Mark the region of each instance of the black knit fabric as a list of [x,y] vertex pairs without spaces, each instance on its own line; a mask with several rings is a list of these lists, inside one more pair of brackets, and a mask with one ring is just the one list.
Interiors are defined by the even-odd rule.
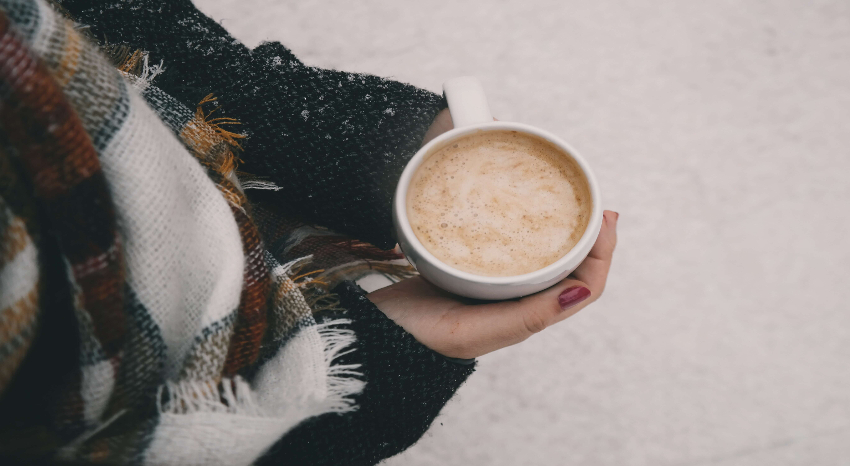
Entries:
[[[422,345],[375,307],[358,286],[347,281],[334,290],[341,297],[341,306],[348,310],[341,316],[352,319],[351,327],[358,336],[358,350],[343,357],[342,364],[362,364],[361,371],[365,377],[366,386],[363,392],[355,397],[358,410],[342,415],[330,413],[307,420],[291,431],[274,446],[255,464],[266,465],[292,464],[303,465],[373,465],[404,450],[415,443],[427,430],[441,409],[459,387],[474,370],[474,364],[464,365],[453,363]],[[330,315],[325,318],[336,318],[340,315]]]
[[[307,67],[279,43],[266,43],[251,51],[233,38],[218,24],[196,10],[189,0],[56,0],[80,22],[89,26],[96,39],[150,52],[154,64],[163,59],[166,71],[156,79],[154,84],[192,109],[206,94],[213,93],[221,105],[220,116],[234,117],[243,124],[237,130],[246,134],[240,170],[268,178],[283,189],[276,192],[263,191],[256,195],[286,207],[293,215],[387,249],[394,246],[391,218],[392,194],[404,165],[418,148],[427,129],[445,102],[440,96],[408,85],[376,77]],[[340,364],[360,364],[367,386],[355,399],[358,410],[344,414],[328,414],[307,420],[292,430],[260,459],[259,464],[328,465],[371,465],[405,450],[423,435],[448,400],[474,370],[474,364],[456,364],[425,347],[376,308],[357,285],[346,283],[336,289],[357,338],[357,349],[341,358]]]
[[191,109],[208,93],[214,93],[221,105],[221,115],[236,118],[244,125],[237,128],[250,136],[245,140],[242,171],[267,177],[283,190],[257,194],[266,198],[271,196],[294,215],[389,250],[396,244],[392,233],[391,206],[393,192],[403,167],[417,150],[428,127],[445,104],[441,96],[406,84],[371,76],[307,67],[280,43],[266,43],[251,51],[228,34],[220,25],[197,10],[189,0],[58,0],[78,21],[89,26],[94,37],[112,44],[124,44],[150,52],[153,64],[163,59],[166,71],[155,79],[156,85]]

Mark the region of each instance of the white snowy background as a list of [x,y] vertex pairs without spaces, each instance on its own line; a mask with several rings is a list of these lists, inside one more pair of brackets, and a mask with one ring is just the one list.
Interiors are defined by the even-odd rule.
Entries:
[[602,183],[605,208],[620,211],[619,244],[605,296],[592,307],[522,344],[481,358],[478,372],[465,384],[419,443],[385,465],[502,465],[803,466],[850,465],[850,124],[850,3],[846,0],[691,0],[355,1],[333,0],[195,0],[197,5],[251,47],[265,40],[281,41],[309,65],[387,76],[438,92],[444,79],[469,73],[482,79],[496,117],[537,125],[564,137],[590,161]]

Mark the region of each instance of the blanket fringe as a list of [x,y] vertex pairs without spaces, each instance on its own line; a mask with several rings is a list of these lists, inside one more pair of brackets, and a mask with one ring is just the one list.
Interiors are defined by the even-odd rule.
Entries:
[[225,378],[218,382],[189,380],[178,382],[167,382],[159,387],[157,396],[159,413],[164,414],[190,414],[203,412],[210,413],[223,413],[253,416],[262,416],[262,411],[254,402],[250,385],[239,376],[232,378]]
[[[185,380],[176,382],[170,381],[158,387],[157,406],[160,414],[220,413],[259,417],[271,417],[276,414],[267,410],[256,402],[252,386],[240,376],[215,381]],[[357,409],[351,396],[361,391],[365,385],[362,373],[358,371],[360,364],[338,364],[339,358],[355,350],[356,334],[347,326],[352,322],[348,319],[337,319],[306,327],[299,331],[316,331],[321,341],[323,354],[323,368],[326,376],[325,399],[319,400],[319,412],[345,412]],[[315,279],[311,276],[324,271],[318,270],[296,275],[312,261],[311,255],[280,265],[272,265],[271,270],[272,276],[288,276],[291,283],[305,295],[312,310],[337,308],[340,304],[337,296],[324,290],[327,285],[324,281]]]
[[284,189],[271,181],[257,180],[249,180],[241,181],[242,189],[246,190],[250,189],[278,191]]
[[157,76],[165,71],[163,59],[159,64],[149,64],[149,53],[141,50],[137,50],[130,52],[130,48],[124,45],[106,45],[100,48],[113,62],[119,72],[129,80],[133,87],[140,91],[144,91],[149,86]]
[[217,106],[207,114],[202,107],[209,103],[217,103],[217,98],[211,92],[199,102],[196,109],[196,118],[209,126],[224,141],[236,149],[243,150],[238,140],[247,138],[247,135],[232,132],[222,127],[225,125],[242,125],[239,121],[234,118],[228,117],[209,118],[222,107]]
[[[309,328],[316,330],[323,344],[324,365],[327,377],[326,385],[327,397],[323,404],[324,412],[330,411],[340,413],[357,409],[350,396],[360,392],[365,385],[362,374],[356,370],[360,365],[337,364],[339,358],[355,350],[356,335],[353,330],[346,328],[352,321],[348,319],[335,319]],[[313,254],[280,265],[272,265],[271,270],[273,276],[286,275],[299,290],[314,314],[324,310],[340,310],[339,297],[327,290],[327,283],[320,279],[316,279],[311,276],[325,271],[323,269],[302,273],[313,260]],[[275,264],[274,257],[269,257],[270,264]]]
[[[157,406],[160,414],[177,414],[218,413],[257,417],[272,417],[277,413],[269,413],[254,400],[252,388],[241,376],[230,378],[224,378],[220,382],[188,380],[179,382],[167,382],[159,387],[157,395]],[[356,405],[351,396],[362,391],[365,386],[362,373],[358,371],[360,364],[338,364],[338,359],[356,350],[353,346],[356,341],[356,336],[353,330],[341,327],[352,323],[347,319],[338,319],[314,326],[322,342],[326,379],[326,396],[320,405],[320,412],[331,412],[342,413],[356,410]]]
[[356,406],[351,396],[362,391],[365,386],[362,373],[356,370],[361,366],[357,364],[336,364],[339,358],[356,350],[353,346],[356,341],[356,336],[353,330],[339,327],[351,324],[349,319],[337,319],[318,325],[316,329],[324,344],[324,357],[327,370],[327,398],[325,407],[328,411],[342,413],[356,410]]
[[274,276],[287,275],[290,279],[295,287],[299,289],[306,303],[311,310],[313,314],[324,311],[337,310],[341,310],[339,298],[336,294],[330,292],[328,283],[325,280],[310,276],[326,272],[322,269],[316,270],[305,273],[300,272],[311,263],[314,255],[308,255],[285,264],[274,267],[272,271]]
[[317,279],[327,284],[326,289],[331,289],[343,281],[349,280],[356,281],[367,275],[374,273],[379,273],[395,283],[408,278],[418,275],[417,271],[403,259],[392,261],[376,261],[363,260],[344,264],[324,271]]

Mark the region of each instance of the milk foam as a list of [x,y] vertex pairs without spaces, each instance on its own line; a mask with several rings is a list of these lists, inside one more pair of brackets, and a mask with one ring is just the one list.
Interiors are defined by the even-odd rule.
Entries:
[[438,259],[458,269],[483,276],[513,276],[538,270],[562,258],[575,246],[587,227],[592,206],[588,183],[577,163],[559,149],[541,139],[513,131],[480,132],[447,145],[428,157],[413,176],[407,198],[407,213],[412,229],[421,243]]

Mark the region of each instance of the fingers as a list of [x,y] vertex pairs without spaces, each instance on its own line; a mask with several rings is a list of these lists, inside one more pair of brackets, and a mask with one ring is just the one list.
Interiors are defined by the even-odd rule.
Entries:
[[565,319],[581,310],[596,298],[589,284],[583,281],[569,277],[557,285],[541,292],[526,297],[515,303],[513,311],[516,315],[514,325],[523,333],[523,339],[541,331],[550,326]]
[[453,129],[453,122],[449,110],[446,108],[439,112],[433,121],[426,133],[421,144],[423,146],[438,136],[452,129]]
[[616,229],[618,214],[605,210],[600,233],[586,260],[569,277],[548,289],[521,299],[483,304],[455,297],[421,279],[408,279],[387,288],[370,293],[369,298],[386,314],[427,346],[449,357],[462,358],[473,358],[520,342],[552,325],[573,315],[597,299],[604,289],[616,242]]
[[596,242],[590,252],[589,257],[606,260],[610,262],[615,248],[617,239],[616,228],[619,216],[617,212],[606,210],[603,213],[603,224]]
[[605,211],[603,217],[603,225],[597,240],[588,257],[573,274],[551,288],[518,300],[470,306],[465,306],[460,312],[466,314],[460,318],[466,322],[466,347],[469,351],[466,357],[473,357],[518,343],[554,324],[573,315],[597,299],[604,289],[616,242],[616,228],[618,213]]
[[608,274],[617,240],[616,228],[619,214],[612,211],[603,211],[603,224],[598,237],[588,256],[582,263],[571,275],[575,278],[588,284],[594,296],[598,298],[604,290]]
[[464,358],[473,358],[509,346],[519,343],[558,321],[565,319],[583,307],[583,303],[592,298],[588,285],[581,281],[570,278],[546,290],[517,300],[475,305],[469,305],[456,308],[450,316],[452,322],[451,333],[458,345],[443,354],[453,357]]
[[617,212],[605,211],[603,215],[603,224],[597,239],[587,258],[571,275],[558,284],[540,293],[526,297],[515,304],[516,309],[520,314],[528,336],[539,331],[576,313],[600,297],[606,284],[616,242],[616,227],[618,216]]

